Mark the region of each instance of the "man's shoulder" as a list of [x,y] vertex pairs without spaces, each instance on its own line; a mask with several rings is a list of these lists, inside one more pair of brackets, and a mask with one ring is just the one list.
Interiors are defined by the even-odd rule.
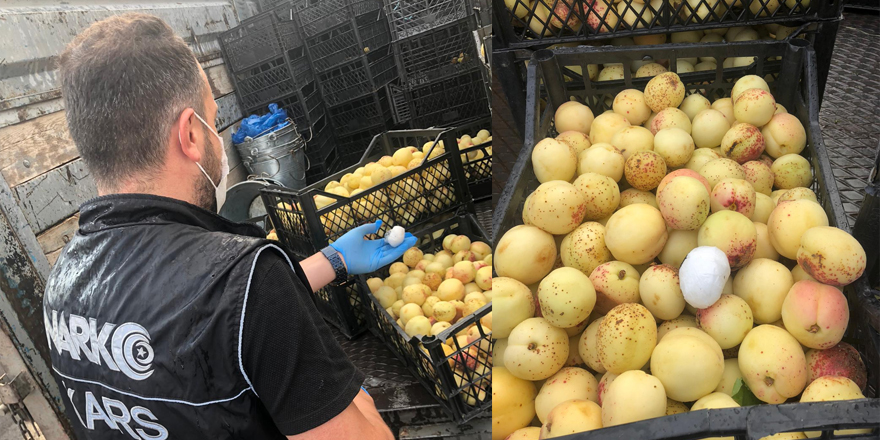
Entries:
[[252,279],[252,286],[257,284],[262,280],[268,277],[282,273],[292,273],[296,276],[298,272],[298,262],[293,258],[277,243],[267,242],[257,247],[250,252],[247,258],[243,259],[242,263],[249,264],[248,270]]

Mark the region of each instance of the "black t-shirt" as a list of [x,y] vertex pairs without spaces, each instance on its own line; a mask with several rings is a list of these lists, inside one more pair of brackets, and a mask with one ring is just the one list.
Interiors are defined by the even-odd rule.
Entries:
[[263,252],[259,257],[252,277],[246,309],[242,339],[242,362],[257,394],[284,436],[299,434],[324,424],[339,414],[352,403],[365,379],[365,375],[353,365],[334,338],[328,325],[324,322],[313,301],[307,280],[301,280],[283,257],[275,252]]

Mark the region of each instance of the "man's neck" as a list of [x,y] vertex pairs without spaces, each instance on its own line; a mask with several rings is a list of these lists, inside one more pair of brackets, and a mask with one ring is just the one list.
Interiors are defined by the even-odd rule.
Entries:
[[166,182],[165,179],[153,179],[152,181],[130,180],[113,188],[106,188],[98,186],[98,196],[117,194],[147,194],[176,199],[195,205],[197,201],[193,189],[194,185],[183,182],[179,179],[175,182]]

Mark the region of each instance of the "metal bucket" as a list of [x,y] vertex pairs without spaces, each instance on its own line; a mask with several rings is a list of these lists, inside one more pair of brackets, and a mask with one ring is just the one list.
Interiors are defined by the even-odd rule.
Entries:
[[305,153],[305,142],[296,130],[294,123],[290,120],[288,126],[276,131],[254,138],[248,138],[244,143],[234,145],[238,151],[244,165],[251,177],[271,179],[290,189],[303,189],[306,185],[306,172],[309,167],[308,159]]
[[271,155],[253,163],[245,162],[245,165],[254,176],[262,178],[268,178],[279,182],[281,185],[291,189],[301,189],[306,187],[306,172],[309,168],[308,159],[305,153],[305,144],[300,137],[298,140],[297,145],[290,145],[286,148],[281,150],[277,155]]
[[254,138],[249,137],[243,142],[235,145],[241,159],[248,162],[259,162],[263,158],[267,157],[270,152],[286,145],[299,136],[295,125],[292,121],[288,120],[288,125],[278,130],[264,134],[259,135]]

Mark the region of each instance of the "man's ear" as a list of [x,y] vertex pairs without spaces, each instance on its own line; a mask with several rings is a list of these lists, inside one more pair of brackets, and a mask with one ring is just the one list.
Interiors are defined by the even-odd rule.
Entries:
[[194,109],[190,108],[186,108],[180,115],[177,122],[178,136],[178,140],[182,154],[194,162],[201,162],[202,158],[202,153],[198,146],[202,142],[200,130],[195,130],[195,123],[199,123],[195,120],[194,113]]

